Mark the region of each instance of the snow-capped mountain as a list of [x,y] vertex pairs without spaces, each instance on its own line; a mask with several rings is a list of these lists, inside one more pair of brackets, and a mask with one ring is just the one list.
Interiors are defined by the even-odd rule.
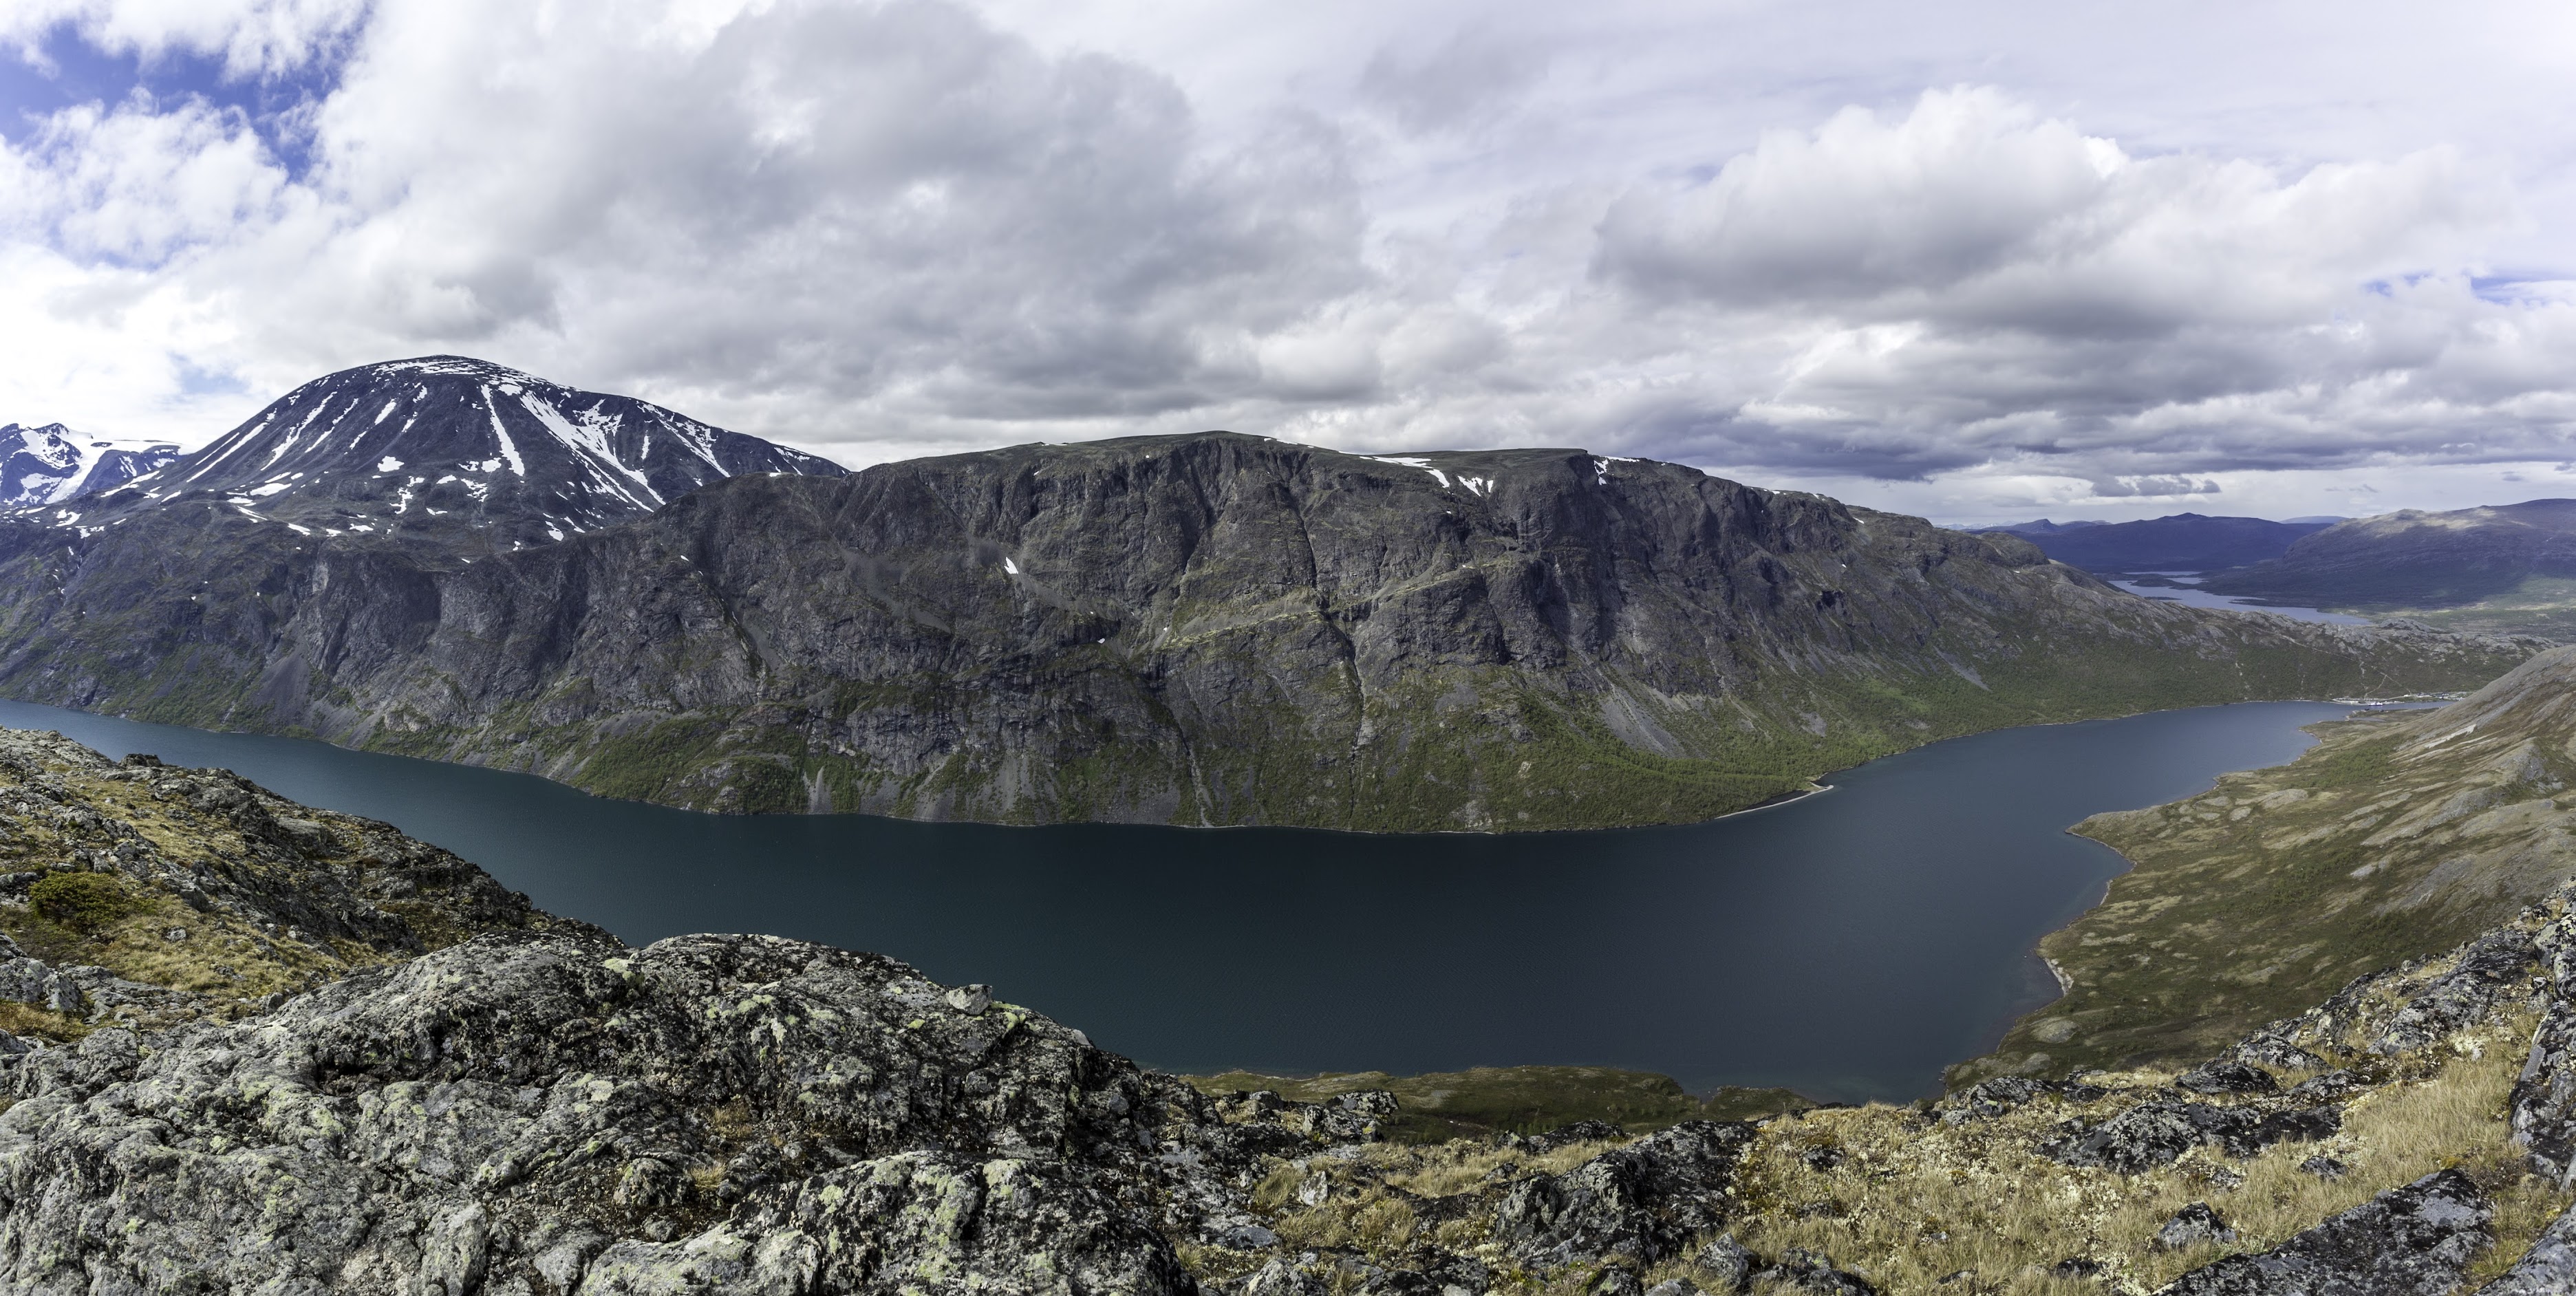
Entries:
[[[329,534],[472,529],[505,546],[542,543],[640,515],[711,481],[747,473],[846,474],[831,461],[712,426],[633,398],[582,391],[480,360],[435,356],[365,366],[332,374],[299,387],[215,442],[94,501],[109,512],[188,498],[213,498],[244,514]],[[55,510],[67,526],[76,510]]]
[[58,423],[32,428],[13,423],[0,427],[0,506],[38,506],[56,504],[120,485],[163,466],[180,456],[177,445],[83,436]]

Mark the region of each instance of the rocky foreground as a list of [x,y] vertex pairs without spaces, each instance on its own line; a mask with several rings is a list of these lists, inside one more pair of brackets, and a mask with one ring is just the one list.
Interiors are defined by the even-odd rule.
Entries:
[[1640,1136],[1609,1124],[1423,1145],[1385,1139],[1399,1102],[1382,1090],[1298,1103],[1264,1092],[1212,1096],[1131,1063],[981,986],[938,986],[895,960],[769,937],[693,935],[638,948],[538,912],[466,863],[376,824],[294,806],[222,773],[112,763],[54,735],[0,734],[0,924],[20,947],[1,967],[0,1291],[49,1294],[170,1292],[643,1293],[1564,1293],[1817,1292],[2531,1293],[2576,1291],[2576,920],[2564,889],[2449,955],[2371,976],[2192,1069],[1998,1078],[1918,1106],[1823,1109],[1761,1121],[1689,1121]]

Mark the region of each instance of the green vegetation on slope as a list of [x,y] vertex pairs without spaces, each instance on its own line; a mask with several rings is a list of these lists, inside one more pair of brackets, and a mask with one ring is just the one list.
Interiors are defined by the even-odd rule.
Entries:
[[1954,1084],[2009,1070],[2029,1074],[2204,1054],[2260,1024],[2302,1010],[2356,976],[2447,948],[2541,895],[2576,867],[2576,809],[2558,795],[2576,771],[2565,737],[2575,697],[2576,649],[2539,657],[2477,695],[2440,710],[2364,716],[2313,727],[2322,742],[2289,766],[2226,775],[2207,793],[2161,806],[2095,816],[2075,829],[2120,851],[2135,867],[2111,883],[2104,903],[2041,942],[2040,950],[2073,986],[2064,998],[2017,1024],[1991,1056],[1953,1069]]
[[1390,1125],[1389,1136],[1410,1143],[1435,1143],[1458,1138],[1480,1138],[1497,1133],[1534,1134],[1585,1121],[1605,1122],[1640,1134],[1694,1119],[1741,1120],[1807,1109],[1818,1104],[1787,1089],[1724,1087],[1704,1098],[1693,1097],[1668,1075],[1601,1067],[1519,1066],[1397,1077],[1380,1072],[1334,1073],[1298,1078],[1239,1071],[1185,1078],[1203,1092],[1217,1096],[1267,1090],[1293,1101],[1319,1103],[1350,1092],[1382,1090],[1395,1094],[1399,1110]]

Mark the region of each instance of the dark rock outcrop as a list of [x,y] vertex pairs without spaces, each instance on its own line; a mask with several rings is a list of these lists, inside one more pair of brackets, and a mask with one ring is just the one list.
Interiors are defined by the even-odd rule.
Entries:
[[1511,1187],[1494,1210],[1493,1235],[1515,1259],[1538,1267],[1617,1257],[1648,1265],[1678,1254],[1692,1237],[1723,1225],[1726,1217],[1724,1190],[1754,1131],[1749,1123],[1687,1122],[1606,1153],[1566,1173],[1522,1180]]
[[2161,1290],[2161,1296],[2443,1296],[2459,1286],[2470,1263],[2491,1245],[2492,1205],[2473,1181],[2456,1171],[2441,1171],[2344,1212],[2264,1253],[2231,1256],[2192,1271]]
[[2321,1140],[2340,1129],[2340,1112],[2333,1107],[2271,1109],[2161,1100],[2142,1103],[2094,1126],[2071,1128],[2043,1149],[2064,1164],[2103,1168],[2129,1174],[2171,1163],[2195,1146],[2213,1143],[2234,1157],[2244,1157],[2279,1142]]

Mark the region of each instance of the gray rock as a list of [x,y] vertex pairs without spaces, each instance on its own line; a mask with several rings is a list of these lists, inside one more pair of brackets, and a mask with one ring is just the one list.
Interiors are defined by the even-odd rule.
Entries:
[[191,1285],[208,1290],[548,1291],[615,1292],[888,1292],[927,1280],[1019,1290],[1189,1291],[1162,1229],[1192,1227],[1201,1188],[1157,1147],[1189,1152],[1205,1122],[1197,1095],[1077,1041],[1072,1032],[1024,1012],[920,1013],[945,992],[895,961],[763,937],[682,937],[635,952],[595,937],[489,937],[320,988],[267,1017],[189,1027],[143,1045],[130,1030],[99,1029],[76,1046],[0,1059],[0,1078],[17,1101],[0,1115],[0,1289],[40,1296]]
[[1877,1289],[1858,1275],[1842,1270],[1825,1256],[1799,1248],[1790,1248],[1772,1265],[1754,1274],[1755,1282],[1767,1282],[1779,1288],[1817,1296],[1877,1296]]
[[970,984],[949,989],[941,998],[952,1009],[970,1016],[980,1016],[990,1008],[993,998],[988,985]]
[[2154,1240],[2154,1246],[2163,1250],[2178,1250],[2201,1244],[2231,1242],[2236,1240],[2237,1234],[2209,1204],[2202,1202],[2186,1206],[2160,1228]]
[[2178,1088],[2206,1095],[2270,1094],[2278,1091],[2279,1085],[2269,1073],[2247,1063],[2231,1059],[2210,1061],[2183,1073],[2175,1082]]
[[1533,1176],[1513,1183],[1496,1206],[1492,1235],[1512,1257],[1532,1266],[1547,1267],[1619,1257],[1646,1266],[1674,1256],[1690,1237],[1711,1231],[1725,1222],[1724,1190],[1755,1131],[1745,1122],[1685,1122],[1606,1153],[1562,1174]]
[[1747,1291],[1760,1262],[1753,1252],[1735,1241],[1731,1235],[1722,1235],[1702,1249],[1694,1259],[1695,1268],[1707,1278],[1711,1290],[1725,1296]]
[[2471,1180],[2454,1169],[2425,1177],[2340,1214],[2266,1252],[2231,1256],[2194,1270],[2162,1289],[2162,1296],[2442,1296],[2460,1285],[2469,1264],[2492,1244],[2490,1202]]
[[1686,1278],[1671,1278],[1646,1290],[1645,1296],[1702,1296],[1702,1292],[1698,1285]]
[[2330,1155],[2320,1154],[2306,1159],[2298,1166],[2301,1171],[2328,1181],[2338,1180],[2349,1172],[2348,1164]]
[[2392,1055],[2417,1051],[2440,1041],[2481,1019],[2501,993],[2519,983],[2541,955],[2531,934],[2505,926],[2469,942],[2452,969],[2436,978],[2402,1006],[2370,1049],[2375,1053]]
[[1242,1290],[1242,1296],[1325,1296],[1329,1289],[1326,1284],[1286,1258],[1274,1258],[1248,1278]]
[[2514,1143],[2522,1149],[2532,1170],[2563,1188],[2576,1181],[2576,1001],[2555,998],[2544,1011],[2508,1101]]
[[2231,1156],[2243,1157],[2282,1141],[2316,1141],[2340,1130],[2340,1111],[2332,1107],[2267,1111],[2254,1108],[2158,1100],[2143,1103],[2091,1127],[2076,1126],[2042,1146],[2044,1153],[2066,1164],[2105,1168],[2128,1174],[2171,1163],[2193,1147],[2205,1143],[2221,1146]]

